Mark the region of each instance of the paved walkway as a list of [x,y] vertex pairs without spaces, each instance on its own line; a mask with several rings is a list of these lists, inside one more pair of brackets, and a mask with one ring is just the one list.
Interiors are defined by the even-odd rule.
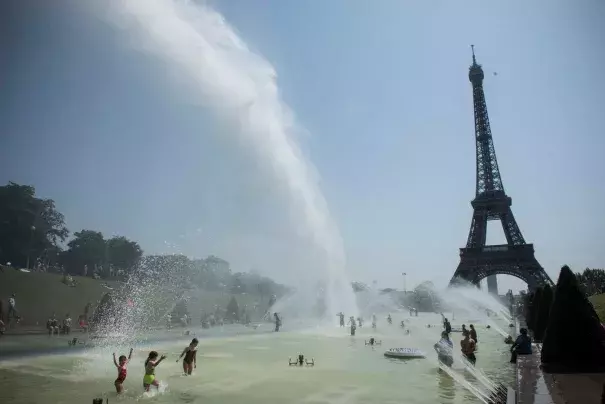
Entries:
[[517,362],[517,379],[516,388],[518,397],[517,404],[602,404],[601,396],[605,382],[605,374],[555,374],[543,373],[540,367],[540,345],[535,343],[533,347],[534,355],[519,355]]

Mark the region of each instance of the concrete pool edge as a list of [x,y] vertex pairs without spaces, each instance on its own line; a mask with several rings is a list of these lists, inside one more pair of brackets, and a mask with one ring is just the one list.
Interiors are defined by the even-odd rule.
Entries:
[[536,402],[547,404],[563,404],[570,403],[593,404],[600,404],[605,382],[605,373],[594,374],[590,373],[567,374],[547,373],[542,370],[541,365],[540,344],[532,344],[533,355],[519,355],[516,366],[516,404],[532,404]]

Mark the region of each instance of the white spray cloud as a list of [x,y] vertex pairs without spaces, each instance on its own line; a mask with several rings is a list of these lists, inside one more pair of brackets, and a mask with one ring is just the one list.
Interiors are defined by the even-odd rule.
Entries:
[[260,161],[269,164],[272,172],[287,190],[300,229],[311,239],[324,260],[323,275],[328,287],[328,306],[332,315],[337,310],[356,311],[355,300],[346,275],[343,243],[337,227],[332,219],[324,197],[319,188],[312,167],[305,159],[295,141],[296,135],[301,132],[290,109],[281,99],[274,69],[270,63],[250,50],[219,13],[206,5],[197,5],[189,1],[177,0],[112,0],[110,11],[112,20],[125,30],[129,38],[135,38],[135,47],[158,57],[181,74],[188,76],[197,85],[188,96],[194,96],[196,101],[212,109],[216,115],[228,122],[234,122],[239,126],[233,135],[254,148]]

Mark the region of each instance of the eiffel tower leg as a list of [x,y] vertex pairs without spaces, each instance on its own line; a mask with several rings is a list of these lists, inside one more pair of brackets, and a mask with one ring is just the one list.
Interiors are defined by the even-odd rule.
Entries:
[[484,246],[486,241],[487,223],[487,212],[478,210],[474,210],[473,216],[468,238],[467,241],[467,248],[471,248]]
[[508,245],[522,245],[526,243],[512,212],[511,208],[509,207],[506,212],[500,215],[500,219],[507,242]]
[[462,285],[468,283],[472,284],[478,287],[480,286],[479,282],[476,277],[477,275],[473,268],[466,263],[463,259],[459,264],[451,280],[450,281],[449,286]]
[[492,294],[493,295],[498,295],[498,288],[497,279],[496,275],[492,275],[487,277],[487,283],[488,293]]

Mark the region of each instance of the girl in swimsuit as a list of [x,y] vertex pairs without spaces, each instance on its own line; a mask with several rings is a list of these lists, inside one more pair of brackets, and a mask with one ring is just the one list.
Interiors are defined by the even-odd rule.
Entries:
[[127,368],[126,366],[132,356],[133,350],[131,347],[128,358],[123,355],[120,356],[118,361],[116,361],[116,355],[117,354],[113,353],[113,360],[114,364],[118,370],[118,376],[114,383],[117,393],[120,394],[124,391],[123,384],[126,378],[127,374]]
[[176,362],[178,362],[184,355],[183,364],[183,370],[186,375],[191,375],[194,368],[196,368],[196,358],[198,341],[195,337],[187,348],[186,347],[179,357]]
[[162,355],[159,360],[157,359],[159,355],[156,351],[151,351],[148,357],[145,362],[145,374],[143,380],[144,391],[149,391],[151,385],[156,386],[154,387],[159,388],[159,383],[156,379],[155,374],[155,369],[167,356]]

